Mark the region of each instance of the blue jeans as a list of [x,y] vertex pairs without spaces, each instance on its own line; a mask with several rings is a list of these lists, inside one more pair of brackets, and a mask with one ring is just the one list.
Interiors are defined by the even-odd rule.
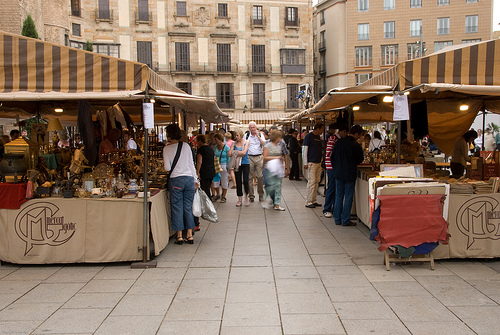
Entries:
[[336,179],[335,182],[336,186],[335,191],[335,200],[333,216],[336,224],[340,223],[343,225],[349,223],[355,187],[355,181],[351,182],[347,182]]
[[333,213],[334,206],[335,200],[335,189],[336,185],[335,180],[333,173],[333,169],[327,169],[326,171],[328,180],[327,187],[325,195],[325,202],[323,212],[324,213],[328,212]]
[[194,218],[192,211],[192,207],[195,189],[193,176],[179,176],[169,180],[168,188],[170,197],[171,218],[172,224],[172,229],[175,231],[181,231],[185,229],[191,229],[195,227]]

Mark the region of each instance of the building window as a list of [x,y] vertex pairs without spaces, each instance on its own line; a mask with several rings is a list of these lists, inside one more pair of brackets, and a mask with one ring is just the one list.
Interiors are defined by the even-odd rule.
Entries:
[[438,18],[437,21],[437,35],[447,35],[450,33],[449,26],[450,21],[449,17],[444,17],[446,18]]
[[177,1],[176,4],[176,15],[179,16],[187,16],[187,12],[186,3],[185,1]]
[[265,71],[265,45],[252,45],[252,72],[264,73]]
[[476,3],[479,1],[477,0],[466,0],[466,3]]
[[304,74],[306,73],[305,68],[305,49],[281,49],[281,73],[291,73]]
[[298,94],[299,85],[297,84],[287,84],[287,108],[290,109],[298,109],[299,107]]
[[437,0],[438,2],[438,6],[449,5],[449,0]]
[[368,40],[369,38],[369,24],[367,23],[363,23],[365,24],[358,24],[358,40]]
[[111,18],[109,6],[109,0],[99,0],[98,5],[98,18],[104,20],[108,20]]
[[176,42],[175,45],[175,53],[176,67],[176,71],[190,71],[190,60],[189,43],[187,42]]
[[137,62],[143,63],[148,65],[151,69],[152,67],[152,42],[148,41],[138,41],[137,44]]
[[177,88],[178,88],[188,94],[192,94],[191,83],[192,82],[177,82],[176,84]]
[[395,65],[398,61],[398,45],[382,45],[381,48],[381,65],[384,66],[391,65]]
[[384,38],[395,38],[395,21],[390,21],[388,22],[384,22]]
[[104,55],[120,58],[120,45],[118,44],[110,44],[98,43],[94,43],[93,46],[94,52]]
[[320,13],[320,25],[324,25],[325,23],[325,10],[322,10]]
[[465,17],[465,32],[468,33],[477,33],[478,31],[478,15],[470,15]]
[[81,11],[80,0],[71,0],[71,14],[72,16],[76,16],[80,17],[81,15]]
[[384,0],[384,10],[394,10],[395,8],[395,0]]
[[319,41],[318,50],[321,52],[326,50],[326,33],[325,31],[321,31],[320,33],[320,37]]
[[464,39],[466,40],[462,40],[462,44],[474,43],[481,42],[481,39]]
[[363,47],[356,47],[355,50],[355,55],[356,59],[355,62],[355,66],[360,67],[367,66],[371,66],[372,64],[372,47],[370,46],[365,46]]
[[286,11],[285,26],[297,26],[299,25],[298,14],[298,8],[296,7],[286,7]]
[[263,19],[262,10],[262,6],[258,5],[254,5],[253,8],[253,15],[252,17],[253,21],[253,25],[263,25]]
[[370,73],[358,73],[355,75],[356,85],[356,86],[372,78],[372,74]]
[[73,48],[82,49],[80,50],[85,50],[86,46],[86,42],[82,42],[78,41],[69,40],[68,46]]
[[422,0],[410,0],[410,7],[413,8],[417,8],[422,7]]
[[417,37],[421,35],[422,21],[423,20],[411,20],[410,23],[410,36],[413,37]]
[[148,0],[138,0],[138,13],[137,20],[140,21],[149,21],[149,15]]
[[230,72],[231,70],[231,44],[217,44],[217,71],[222,72]]
[[364,12],[369,10],[369,0],[358,0],[358,12]]
[[80,24],[72,23],[72,35],[75,36],[81,36],[81,26]]
[[326,93],[326,77],[322,77],[318,82],[319,84],[319,88],[318,92],[319,98],[323,97]]
[[226,3],[219,3],[218,6],[218,17],[228,17],[228,8]]
[[452,41],[444,41],[442,42],[434,42],[434,52],[436,52],[446,47],[454,45]]
[[263,83],[254,83],[253,86],[253,108],[259,109],[260,108],[265,108],[265,84]]
[[220,108],[234,108],[234,98],[233,83],[217,83],[216,86],[217,94],[216,92],[217,98],[217,102]]
[[410,60],[418,58],[425,55],[425,51],[426,51],[425,47],[425,43],[424,41],[422,49],[423,49],[421,54],[420,51],[420,43],[408,43],[407,46],[407,59]]

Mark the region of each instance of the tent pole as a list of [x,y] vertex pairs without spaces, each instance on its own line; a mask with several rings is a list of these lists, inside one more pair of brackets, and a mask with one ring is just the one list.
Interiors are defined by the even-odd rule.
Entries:
[[[131,264],[131,268],[135,269],[140,268],[157,268],[157,260],[152,260],[148,261],[149,229],[149,213],[148,190],[148,154],[149,128],[144,127],[145,136],[144,141],[144,182],[143,221],[143,245],[142,249],[143,257],[142,262],[135,262]],[[148,86],[146,87],[145,96],[143,102],[149,102]]]
[[485,116],[486,114],[484,110],[482,111],[483,115],[482,130],[482,139],[481,150],[484,151],[485,149],[484,144],[485,134],[484,136],[485,126]]
[[397,124],[398,125],[397,128],[397,164],[401,164],[401,147],[402,140],[401,136],[402,136],[401,124],[402,126],[401,121],[398,121]]

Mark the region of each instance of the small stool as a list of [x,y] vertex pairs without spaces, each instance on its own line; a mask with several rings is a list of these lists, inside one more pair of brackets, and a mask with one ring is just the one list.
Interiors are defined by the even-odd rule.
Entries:
[[398,263],[415,262],[426,262],[426,261],[430,262],[430,270],[434,270],[435,266],[434,265],[434,259],[432,250],[429,254],[413,255],[409,258],[405,258],[401,257],[401,259],[398,254],[393,250],[394,254],[390,254],[388,249],[387,248],[384,252],[384,262],[387,271],[390,271],[390,262]]

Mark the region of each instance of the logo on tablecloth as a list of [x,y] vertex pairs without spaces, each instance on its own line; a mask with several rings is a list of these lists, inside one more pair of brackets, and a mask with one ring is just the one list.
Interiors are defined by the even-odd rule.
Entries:
[[76,229],[76,223],[66,222],[64,216],[58,216],[59,208],[54,204],[46,202],[38,202],[24,208],[17,216],[15,222],[15,230],[20,239],[24,241],[26,245],[25,250],[25,256],[31,251],[34,245],[40,245],[59,246],[69,241],[74,234]]
[[468,237],[467,248],[468,250],[470,248],[476,239],[490,239],[495,240],[500,239],[500,213],[499,202],[494,198],[486,196],[482,196],[478,197],[475,197],[465,202],[459,209],[457,213],[456,220],[457,226],[461,232]]

